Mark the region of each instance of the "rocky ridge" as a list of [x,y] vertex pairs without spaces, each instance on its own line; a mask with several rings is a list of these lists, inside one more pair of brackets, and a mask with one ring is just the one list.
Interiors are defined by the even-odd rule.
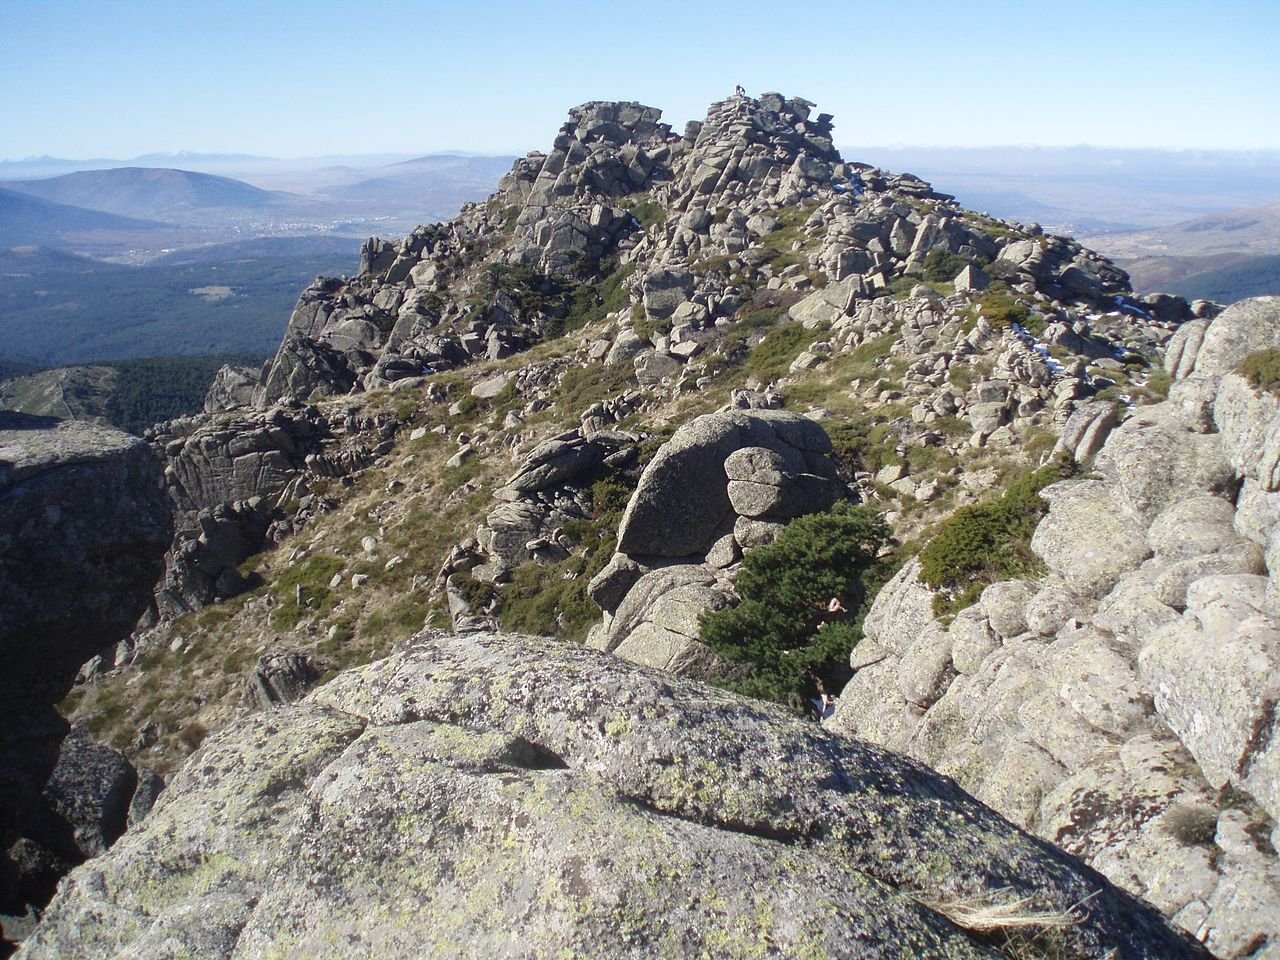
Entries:
[[[1085,460],[1129,406],[1160,395],[1159,356],[1215,312],[1212,305],[1129,295],[1122,272],[1072,241],[966,211],[922,181],[843,161],[830,145],[831,120],[804,101],[769,94],[713,104],[706,119],[675,135],[652,107],[594,102],[575,109],[550,150],[518,161],[491,201],[397,241],[370,240],[354,278],[320,280],[302,295],[278,354],[255,383],[242,371],[222,377],[202,416],[156,426],[149,439],[164,463],[178,534],[153,605],[115,671],[80,689],[79,717],[123,711],[123,722],[100,729],[137,758],[166,763],[200,741],[183,731],[221,726],[245,710],[295,698],[317,675],[378,655],[431,619],[461,630],[493,629],[497,621],[578,637],[650,665],[711,676],[723,669],[695,639],[699,613],[731,601],[741,551],[767,542],[788,517],[850,494],[880,507],[904,539],[1058,448]],[[671,550],[648,534],[669,515],[702,518],[696,503],[713,507]],[[146,681],[154,693],[145,715],[130,704],[125,683]]]
[[[971,214],[921,181],[843,162],[830,144],[831,119],[805,101],[769,94],[714,103],[706,119],[675,136],[652,107],[594,102],[574,109],[550,152],[519,160],[488,204],[470,206],[452,223],[422,228],[401,242],[369,241],[354,279],[318,281],[300,300],[281,347],[251,396],[258,413],[241,409],[160,429],[181,515],[168,579],[156,602],[162,618],[232,595],[244,586],[234,568],[259,546],[282,535],[277,512],[319,478],[352,476],[389,451],[401,423],[393,418],[352,429],[353,443],[335,443],[305,401],[359,390],[439,388],[441,376],[481,360],[499,361],[585,318],[600,317],[607,325],[586,344],[584,362],[603,365],[623,389],[580,411],[584,449],[595,449],[588,436],[714,385],[771,324],[786,319],[813,332],[774,381],[816,373],[869,372],[853,380],[846,403],[880,407],[898,437],[896,462],[858,477],[864,497],[885,486],[907,504],[943,498],[958,476],[913,475],[901,454],[916,445],[939,450],[948,463],[971,448],[1015,448],[1064,423],[1077,406],[1099,391],[1142,388],[1145,367],[1191,308],[1174,297],[1125,298],[1124,274],[1071,241]],[[583,512],[580,494],[576,510],[557,504],[498,508],[476,548],[462,543],[454,568],[478,568],[484,581],[501,581],[519,561],[556,559],[558,550],[492,551],[484,544],[538,543]],[[502,444],[522,446],[555,439],[523,428],[565,384],[570,366],[533,362],[472,388],[475,398],[510,397]],[[777,406],[786,392],[763,382],[733,395],[736,406]],[[459,433],[457,461],[498,453],[493,442]],[[245,371],[235,371],[236,389],[211,392],[211,409],[245,402]],[[608,456],[627,457],[615,436]],[[1011,293],[983,292],[994,279]],[[955,273],[951,281],[911,282]]]

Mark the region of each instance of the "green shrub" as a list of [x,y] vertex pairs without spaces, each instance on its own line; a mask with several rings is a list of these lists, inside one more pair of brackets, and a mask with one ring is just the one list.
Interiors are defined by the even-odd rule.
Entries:
[[784,306],[774,306],[757,309],[753,309],[745,313],[738,322],[740,327],[751,329],[755,329],[771,327],[782,317],[787,314],[788,308]]
[[634,486],[616,475],[603,478],[594,483],[589,492],[593,518],[597,520],[619,518],[629,502]]
[[921,282],[919,277],[910,275],[905,275],[892,279],[887,288],[887,292],[898,299],[902,299],[906,298],[914,287]]
[[1042,314],[1028,312],[1027,317],[1019,323],[1027,333],[1034,337],[1039,338],[1043,336],[1048,326],[1048,319]]
[[603,319],[607,314],[620,310],[629,302],[630,294],[625,282],[635,269],[634,263],[619,267],[615,266],[598,282],[581,283],[569,289],[567,311],[563,317],[550,316],[544,325],[544,335],[549,338],[557,337]]
[[[891,534],[881,518],[868,507],[841,502],[828,511],[793,520],[773,543],[747,553],[735,587],[742,601],[736,606],[703,615],[699,638],[723,657],[745,666],[742,673],[724,684],[744,694],[801,707],[816,675],[833,691],[848,678],[848,654],[860,638],[867,599],[888,577],[887,565],[878,559]],[[826,604],[831,597],[839,597],[847,611],[842,619],[826,621]]]
[[1028,308],[1016,300],[1014,296],[994,283],[983,295],[979,302],[982,314],[994,328],[1001,329],[1015,323],[1022,325],[1027,322],[1029,315]]
[[1023,438],[1023,451],[1032,462],[1039,462],[1050,453],[1056,445],[1058,437],[1053,431],[1040,427],[1033,427],[1027,431]]
[[644,199],[630,207],[629,212],[645,230],[652,225],[665,223],[667,216],[667,211],[663,206],[650,199]]
[[792,362],[813,338],[813,332],[805,329],[801,323],[790,323],[772,330],[750,351],[745,364],[746,371],[765,382],[774,381],[786,375]]
[[937,282],[952,282],[964,268],[970,265],[970,261],[961,255],[939,248],[934,248],[925,257],[923,264],[923,276],[926,281]]
[[454,587],[473,611],[479,613],[498,597],[498,590],[490,583],[478,580],[466,573],[456,573],[449,577],[449,584]]
[[601,610],[586,593],[587,583],[605,566],[616,550],[616,527],[632,493],[632,485],[624,475],[608,474],[595,481],[589,491],[592,515],[590,519],[572,519],[563,523],[563,532],[575,543],[574,554],[559,563],[546,565],[531,561],[523,564],[514,571],[511,580],[497,589],[499,619],[506,629],[557,636],[572,640],[583,640],[589,628],[601,615]]
[[499,616],[503,627],[508,630],[545,635],[552,635],[571,640],[583,640],[590,626],[601,616],[601,610],[586,594],[587,583],[612,555],[616,542],[612,536],[605,535],[592,544],[587,556],[575,555],[558,564],[548,565],[528,562],[516,568],[509,583],[502,585],[500,592]]
[[1243,376],[1256,388],[1280,395],[1280,349],[1266,349],[1249,354],[1238,367],[1238,372]]
[[646,314],[637,320],[633,320],[633,330],[641,339],[650,340],[655,333],[666,335],[672,330],[673,322],[669,317],[665,318],[650,317]]
[[1162,368],[1156,368],[1151,374],[1145,386],[1150,393],[1159,398],[1167,398],[1172,384],[1172,376]]
[[940,527],[937,533],[919,554],[921,564],[920,581],[937,591],[933,602],[934,614],[941,616],[953,614],[975,602],[986,586],[999,580],[1038,575],[1043,567],[1030,549],[1030,539],[1047,506],[1038,493],[1048,485],[1071,475],[1072,465],[1055,462],[1011,484],[1002,496],[990,502],[960,507]]

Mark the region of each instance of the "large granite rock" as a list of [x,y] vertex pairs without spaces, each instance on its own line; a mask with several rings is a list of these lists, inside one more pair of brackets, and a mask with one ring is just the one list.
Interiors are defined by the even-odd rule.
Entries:
[[[791,412],[762,410],[749,412],[736,410],[702,416],[682,426],[660,450],[645,471],[619,527],[619,550],[632,556],[683,557],[705,552],[737,514],[730,495],[730,472],[737,483],[752,475],[759,484],[780,487],[794,480],[805,485],[809,495],[805,504],[793,504],[788,496],[785,512],[776,514],[780,519],[824,509],[834,502],[837,488],[835,464],[828,456],[831,443],[819,424]],[[751,470],[751,462],[728,458],[744,448],[761,448],[777,456],[766,473]],[[754,516],[775,516],[767,508]],[[782,495],[774,496],[781,506]]]
[[1193,371],[1196,375],[1221,377],[1234,371],[1244,358],[1255,351],[1280,347],[1280,296],[1266,296],[1239,301],[1220,314],[1206,328],[1196,354]]
[[817,423],[794,413],[774,410],[733,410],[699,417],[680,427],[644,470],[620,524],[617,554],[589,584],[589,593],[604,611],[603,621],[592,630],[588,643],[637,663],[704,677],[725,673],[730,667],[698,640],[700,614],[735,602],[730,570],[747,549],[769,541],[788,519],[829,508],[842,493],[828,437]]
[[1079,921],[1053,932],[1058,957],[1176,958],[1208,956],[1173,932],[1158,915],[1067,855],[1027,835],[926,768],[868,745],[827,734],[781,710],[556,641],[497,635],[425,635],[391,658],[338,677],[298,706],[250,718],[210,739],[177,775],[149,818],[104,856],[72,873],[19,955],[26,958],[93,956],[245,958],[328,955],[340,941],[343,956],[662,956],[994,957],[989,941],[943,919],[945,905],[971,900],[1070,914]]
[[[53,707],[67,693],[82,663],[129,634],[163,569],[163,555],[170,538],[170,519],[161,481],[161,468],[144,441],[112,429],[83,422],[50,423],[20,414],[0,413],[0,658],[5,666],[0,672],[0,877],[11,878],[3,854],[41,802],[40,794],[57,760],[59,744],[68,729]],[[0,899],[11,904],[17,893],[0,878]]]

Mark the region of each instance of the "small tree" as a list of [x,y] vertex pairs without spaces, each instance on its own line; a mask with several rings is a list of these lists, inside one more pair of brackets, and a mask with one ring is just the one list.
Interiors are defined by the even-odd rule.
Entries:
[[921,565],[920,580],[936,591],[933,601],[933,612],[940,617],[952,615],[976,602],[985,587],[999,580],[1040,574],[1044,569],[1030,548],[1031,537],[1049,505],[1038,495],[1047,486],[1072,475],[1074,468],[1070,462],[1060,461],[1048,465],[1010,484],[1001,496],[985,503],[961,506],[941,525],[933,538],[918,555]]
[[[703,615],[700,639],[724,658],[744,665],[745,671],[725,684],[741,693],[788,704],[799,709],[813,690],[813,677],[820,678],[832,693],[849,678],[849,653],[861,637],[866,601],[888,577],[891,564],[878,558],[891,535],[880,516],[866,506],[840,503],[828,511],[794,519],[773,543],[747,553],[735,587],[742,601],[736,606]],[[840,600],[845,612],[833,615],[826,610],[832,597]]]

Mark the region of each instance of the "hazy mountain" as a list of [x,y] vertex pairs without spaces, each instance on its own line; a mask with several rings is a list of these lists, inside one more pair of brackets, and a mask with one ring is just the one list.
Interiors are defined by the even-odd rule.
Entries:
[[77,172],[42,180],[9,181],[8,189],[53,202],[137,218],[172,220],[189,220],[212,209],[262,210],[297,198],[284,194],[264,190],[234,179],[174,169],[129,167]]
[[0,277],[16,277],[37,276],[54,273],[80,273],[125,270],[129,268],[120,265],[107,263],[59,249],[35,245],[26,245],[0,250]]
[[338,262],[349,261],[349,273],[357,268],[361,240],[353,237],[331,236],[292,236],[288,237],[259,237],[245,240],[201,246],[168,253],[152,261],[152,265],[211,264],[228,261],[275,259],[287,260],[322,257]]
[[1274,203],[1280,196],[1280,152],[1016,146],[971,148],[882,146],[844,147],[845,156],[896,171],[908,171],[933,182],[936,188],[956,196],[964,205],[1026,222],[1034,219],[1054,231],[1077,235],[1155,227],[1239,207]]
[[0,248],[23,245],[62,244],[74,243],[76,235],[99,231],[128,232],[132,234],[163,229],[162,224],[40,198],[0,187]]
[[1150,291],[1157,289],[1227,303],[1246,297],[1280,292],[1280,271],[1276,270],[1280,254],[1280,202],[1203,216],[1171,225],[1139,231],[1084,237],[1085,242],[1116,260],[1129,272],[1135,289]]
[[509,171],[514,158],[502,156],[430,155],[383,167],[375,171],[376,175],[347,184],[332,186],[322,192],[331,199],[412,211],[420,221],[442,220],[454,216],[464,203],[478,199],[494,190],[500,177]]
[[1190,299],[1206,299],[1221,303],[1229,303],[1249,297],[1269,295],[1280,295],[1280,254],[1253,258],[1218,269],[1191,274],[1168,285],[1168,290]]
[[[92,211],[164,221],[161,233],[142,237],[126,223],[96,218],[51,230],[47,228],[69,218],[32,210],[6,218],[35,229],[12,230],[0,236],[0,245],[35,244],[64,246],[81,253],[133,263],[147,263],[170,251],[239,241],[246,237],[359,237],[398,235],[421,223],[449,219],[465,204],[488,197],[514,158],[441,154],[408,159],[384,155],[287,161],[238,155],[182,154],[181,161],[236,174],[236,178],[181,169],[117,166],[115,161],[100,161],[108,166],[40,179],[0,180],[0,188],[36,200],[72,205]],[[52,157],[36,161],[0,162],[0,176],[55,161]],[[299,248],[301,256],[347,248],[323,245]],[[98,231],[92,238],[83,234],[88,228]],[[7,220],[0,209],[0,228]],[[255,182],[236,179],[242,174]]]
[[77,160],[44,155],[16,160],[0,160],[0,181],[15,179],[52,177],[79,170],[90,170],[129,165],[127,162],[105,158],[96,158]]
[[1161,227],[1141,231],[1081,238],[1102,252],[1115,257],[1160,256],[1206,256],[1216,254],[1247,252],[1254,254],[1280,253],[1280,202],[1220,212]]
[[172,166],[176,163],[185,169],[193,165],[218,165],[265,162],[274,159],[265,156],[237,153],[210,153],[186,151],[168,152],[160,152],[141,155],[128,162],[128,166]]

